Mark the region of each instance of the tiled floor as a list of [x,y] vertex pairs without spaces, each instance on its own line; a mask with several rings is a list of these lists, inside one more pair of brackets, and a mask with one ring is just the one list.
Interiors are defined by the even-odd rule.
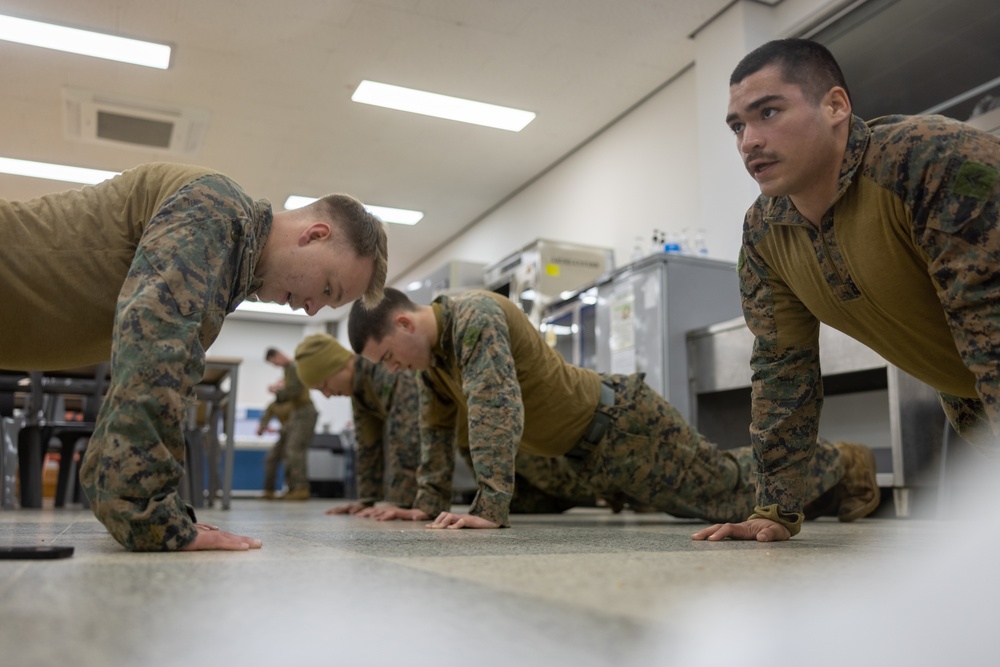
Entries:
[[809,524],[798,538],[781,544],[691,542],[690,535],[699,525],[661,516],[576,509],[564,515],[516,516],[514,528],[495,531],[431,531],[419,524],[323,515],[332,501],[289,503],[236,499],[231,510],[201,510],[198,519],[265,541],[263,549],[246,553],[136,554],[124,552],[85,509],[0,511],[0,544],[68,544],[77,548],[72,558],[54,561],[0,561],[0,666],[27,666],[338,665],[590,666],[690,665],[961,664],[996,664],[976,661],[981,642],[993,637],[1000,587],[990,558],[998,551],[965,550],[983,540],[1000,542],[979,524],[923,520],[872,519],[849,524],[823,520]]

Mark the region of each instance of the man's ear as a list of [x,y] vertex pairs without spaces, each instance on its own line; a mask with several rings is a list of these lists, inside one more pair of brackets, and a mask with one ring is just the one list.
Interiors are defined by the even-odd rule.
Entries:
[[322,241],[328,239],[332,232],[330,224],[323,222],[314,222],[305,228],[300,235],[299,240],[299,245],[303,246],[315,241]]
[[393,319],[395,325],[408,333],[413,333],[416,329],[416,324],[411,314],[405,311],[401,311],[395,315]]
[[824,100],[825,106],[833,124],[838,124],[851,117],[852,111],[851,103],[848,95],[845,89],[839,86],[835,86],[827,92]]

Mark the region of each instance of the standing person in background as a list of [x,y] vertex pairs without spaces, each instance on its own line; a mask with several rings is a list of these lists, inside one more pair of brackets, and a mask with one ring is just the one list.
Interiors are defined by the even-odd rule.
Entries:
[[184,471],[183,423],[205,369],[205,352],[217,337],[225,317],[247,298],[289,304],[312,315],[324,306],[337,307],[363,297],[370,303],[377,303],[386,277],[387,241],[384,225],[351,196],[329,195],[302,209],[274,212],[267,200],[253,200],[238,183],[214,170],[181,164],[158,163],[139,166],[96,185],[22,201],[0,200],[0,368],[39,371],[73,368],[110,360],[110,380],[79,475],[95,515],[118,542],[132,551],[237,550],[260,547],[260,541],[196,523],[177,491]]
[[285,478],[288,490],[280,499],[285,500],[308,500],[310,496],[308,473],[308,449],[314,438],[318,414],[312,402],[309,389],[299,378],[295,362],[276,348],[268,348],[265,357],[266,361],[284,370],[284,379],[268,387],[276,397],[277,403],[290,403],[291,409],[287,424],[282,429],[284,441],[280,439],[268,454],[266,465],[273,485],[278,461],[284,460]]
[[823,395],[819,356],[819,325],[821,321],[861,341],[894,365],[937,390],[949,419],[961,436],[996,455],[1000,420],[1000,138],[942,116],[889,116],[866,122],[854,115],[846,82],[837,62],[825,47],[805,39],[771,41],[746,56],[732,72],[727,120],[749,174],[760,185],[761,195],[746,214],[738,269],[746,323],[756,337],[751,362],[753,371],[751,440],[757,459],[757,505],[747,521],[701,530],[695,539],[785,540],[800,531],[805,499],[803,483],[816,440]]
[[268,499],[274,499],[277,488],[277,471],[278,465],[285,455],[287,436],[286,426],[294,409],[294,404],[290,401],[281,402],[274,399],[266,408],[260,420],[256,435],[261,435],[270,430],[269,425],[272,419],[278,419],[280,424],[278,441],[272,446],[265,458],[264,467],[263,498]]

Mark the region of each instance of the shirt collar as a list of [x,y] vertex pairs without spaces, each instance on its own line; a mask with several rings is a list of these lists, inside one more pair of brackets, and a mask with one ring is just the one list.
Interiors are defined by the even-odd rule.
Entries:
[[252,203],[251,216],[240,220],[243,247],[241,252],[237,283],[234,287],[232,299],[229,305],[228,313],[234,311],[237,305],[252,295],[263,286],[263,280],[255,277],[256,268],[261,256],[261,251],[270,235],[273,221],[273,213],[271,204],[266,200],[261,199]]
[[431,366],[444,368],[448,368],[449,350],[453,349],[451,342],[453,311],[452,300],[446,295],[441,295],[431,303],[437,326],[437,341],[431,352]]
[[[869,144],[871,132],[867,124],[856,115],[851,115],[851,129],[848,139],[838,179],[837,200],[841,198],[853,182],[856,173],[861,164],[865,152]],[[787,195],[768,198],[764,206],[764,216],[770,222],[796,223],[806,224],[805,219],[800,216],[791,200]]]

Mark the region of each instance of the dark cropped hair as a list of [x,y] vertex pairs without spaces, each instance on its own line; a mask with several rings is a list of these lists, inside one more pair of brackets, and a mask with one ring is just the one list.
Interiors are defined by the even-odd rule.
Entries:
[[730,86],[736,85],[749,76],[770,65],[780,65],[783,80],[799,87],[810,102],[817,104],[830,89],[837,86],[843,87],[850,101],[850,93],[843,74],[838,63],[830,51],[819,43],[803,39],[790,38],[768,42],[745,56],[735,68],[730,79]]
[[393,288],[385,288],[382,300],[375,307],[367,308],[360,300],[354,303],[350,312],[348,322],[348,337],[354,352],[360,354],[368,341],[380,342],[391,332],[393,324],[392,317],[399,310],[413,312],[417,310],[417,306],[402,292]]
[[271,347],[266,350],[265,356],[265,360],[270,361],[271,359],[279,354],[279,350],[275,348]]

